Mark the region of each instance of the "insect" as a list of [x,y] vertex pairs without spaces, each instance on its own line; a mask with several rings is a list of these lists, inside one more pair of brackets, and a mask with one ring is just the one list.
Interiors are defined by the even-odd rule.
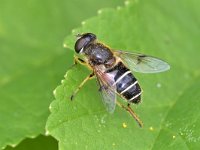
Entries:
[[[87,76],[73,93],[70,100],[72,100],[77,93],[86,82],[90,79],[96,77],[100,88],[99,90],[102,94],[102,99],[106,107],[109,112],[114,112],[115,106],[116,104],[128,111],[141,127],[144,126],[142,122],[130,106],[131,103],[137,104],[141,101],[141,97],[142,91],[140,86],[137,80],[133,74],[133,72],[150,73],[156,73],[165,71],[171,68],[166,62],[154,57],[136,53],[128,52],[120,50],[114,50],[110,48],[104,44],[98,41],[96,35],[92,33],[86,33],[82,34],[78,34],[77,37],[78,38],[75,44],[75,52],[79,55],[75,57],[75,64],[79,63],[87,66],[93,72]],[[127,102],[127,106],[120,103],[116,100],[117,95],[126,100]]]

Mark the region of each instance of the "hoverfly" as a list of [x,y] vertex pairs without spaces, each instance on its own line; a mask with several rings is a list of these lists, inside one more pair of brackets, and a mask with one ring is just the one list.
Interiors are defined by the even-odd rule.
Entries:
[[[71,101],[72,100],[81,87],[90,79],[96,77],[98,82],[100,86],[100,91],[102,94],[102,99],[108,111],[112,113],[114,110],[116,104],[128,111],[132,116],[138,123],[141,128],[143,124],[138,117],[135,112],[131,109],[130,104],[132,103],[137,104],[141,101],[141,97],[142,91],[138,82],[136,78],[134,77],[133,72],[150,73],[156,73],[165,71],[171,68],[166,62],[154,57],[136,53],[129,52],[118,50],[113,50],[109,48],[109,47],[98,41],[96,35],[92,33],[86,33],[82,34],[78,34],[77,37],[78,38],[75,44],[75,51],[79,56],[83,56],[83,60],[81,57],[75,56],[75,64],[78,63],[85,65],[92,70],[92,73],[86,77],[74,92],[71,97]],[[118,95],[123,99],[127,100],[127,107],[116,101],[116,95]]]

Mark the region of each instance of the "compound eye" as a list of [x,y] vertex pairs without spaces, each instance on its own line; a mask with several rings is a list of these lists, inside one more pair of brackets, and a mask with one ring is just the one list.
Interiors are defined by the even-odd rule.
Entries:
[[84,48],[96,39],[96,35],[95,35],[91,33],[84,33],[86,34],[78,35],[80,38],[76,41],[75,46],[75,51],[78,53],[82,53],[84,50]]
[[76,53],[82,53],[84,48],[88,42],[87,41],[85,38],[81,38],[77,40],[75,44],[75,49]]

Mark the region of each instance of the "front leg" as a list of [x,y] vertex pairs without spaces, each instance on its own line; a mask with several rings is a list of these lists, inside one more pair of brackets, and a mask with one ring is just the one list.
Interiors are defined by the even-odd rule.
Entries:
[[87,65],[87,63],[82,59],[76,56],[74,56],[74,64],[76,65],[78,63],[83,65]]
[[82,59],[76,56],[74,56],[74,64],[70,66],[69,70],[70,69],[71,69],[77,65],[78,63],[82,65],[87,65],[87,63]]

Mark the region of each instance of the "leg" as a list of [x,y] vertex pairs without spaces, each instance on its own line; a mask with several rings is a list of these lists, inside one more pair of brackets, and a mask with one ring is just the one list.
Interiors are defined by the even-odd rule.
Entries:
[[74,56],[74,64],[70,66],[69,70],[70,69],[71,69],[76,65],[79,63],[79,64],[83,65],[87,65],[87,63],[82,59],[76,56]]
[[84,79],[78,87],[73,93],[71,96],[71,100],[73,100],[74,97],[77,93],[88,80],[93,78],[94,77],[94,73],[92,73]]
[[79,64],[86,65],[86,62],[82,59],[76,56],[74,56],[74,64],[81,63]]
[[143,123],[142,122],[136,114],[132,109],[130,106],[130,104],[127,105],[127,107],[117,101],[117,104],[124,109],[130,113],[131,115],[136,121],[140,127],[143,127]]

